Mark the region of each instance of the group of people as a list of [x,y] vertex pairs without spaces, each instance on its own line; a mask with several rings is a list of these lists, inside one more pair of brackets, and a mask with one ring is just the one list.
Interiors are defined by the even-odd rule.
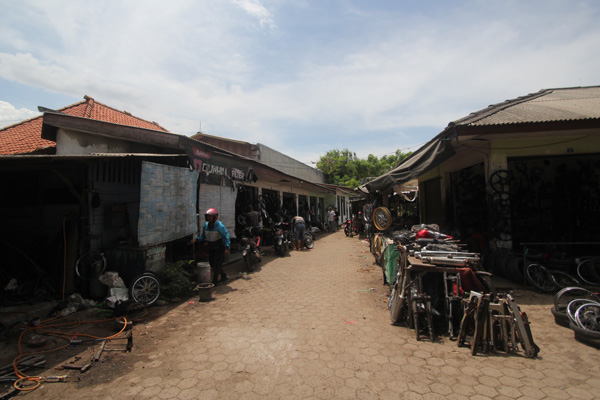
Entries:
[[[218,211],[214,208],[209,208],[205,213],[205,222],[200,235],[191,240],[192,245],[197,241],[206,242],[208,246],[208,260],[213,273],[213,285],[227,281],[228,277],[223,268],[224,257],[229,254],[230,248],[230,239],[228,231],[222,222],[218,220]],[[294,233],[295,249],[300,250],[304,248],[304,239],[306,228],[306,223],[303,217],[299,216],[292,217],[292,228]],[[253,210],[253,206],[249,206],[246,213],[246,223],[248,227],[255,228],[259,227],[261,221],[261,217],[259,212]]]

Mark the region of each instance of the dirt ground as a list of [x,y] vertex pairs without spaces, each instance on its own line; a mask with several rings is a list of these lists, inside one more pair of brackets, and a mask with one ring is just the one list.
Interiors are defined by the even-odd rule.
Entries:
[[[167,303],[166,305],[149,307],[143,310],[138,310],[128,317],[129,324],[133,323],[134,328],[123,330],[123,319],[109,316],[95,308],[79,311],[66,316],[44,321],[43,332],[56,332],[41,335],[29,330],[24,330],[16,327],[4,333],[4,339],[0,344],[0,367],[10,366],[19,354],[19,347],[23,358],[30,356],[41,356],[45,361],[44,368],[24,369],[25,375],[69,375],[77,378],[76,386],[82,387],[110,381],[132,367],[127,362],[130,352],[126,351],[127,335],[132,332],[134,352],[137,346],[136,340],[138,335],[147,335],[143,330],[144,324],[161,317],[180,303]],[[93,356],[100,350],[102,338],[114,337],[108,343],[99,360],[94,362]],[[70,364],[74,366],[91,364],[85,372],[60,367],[65,364]],[[9,389],[10,385],[2,385],[4,392]],[[70,340],[82,342],[70,345]]]

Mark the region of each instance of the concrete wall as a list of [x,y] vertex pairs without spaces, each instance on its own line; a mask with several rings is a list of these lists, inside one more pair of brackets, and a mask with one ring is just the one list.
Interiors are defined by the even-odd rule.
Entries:
[[277,151],[261,143],[258,144],[260,151],[260,161],[269,166],[287,174],[310,182],[319,183],[326,183],[324,174],[320,171]]
[[[114,139],[102,136],[94,135],[67,130],[59,129],[56,138],[56,155],[82,155],[94,153],[150,153],[161,154],[165,153],[165,149],[154,146]],[[167,153],[173,153],[168,150]]]

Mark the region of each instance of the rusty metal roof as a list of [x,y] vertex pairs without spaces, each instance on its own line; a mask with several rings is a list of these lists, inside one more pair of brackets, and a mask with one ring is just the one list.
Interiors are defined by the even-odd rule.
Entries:
[[600,119],[600,86],[591,86],[589,87],[580,87],[548,89],[493,105],[479,111],[475,112],[464,118],[454,121],[454,125],[473,126],[503,125],[510,124],[567,121]]

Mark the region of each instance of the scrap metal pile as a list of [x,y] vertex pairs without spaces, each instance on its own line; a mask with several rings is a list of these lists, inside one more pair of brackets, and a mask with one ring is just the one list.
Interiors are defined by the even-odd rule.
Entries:
[[[0,389],[0,399],[8,398],[22,392],[26,393],[35,390],[45,382],[79,382],[82,376],[101,360],[102,355],[108,352],[131,352],[133,347],[133,334],[131,330],[131,323],[125,316],[89,321],[58,315],[43,321],[38,317],[13,327],[21,331],[17,344],[18,353],[13,359],[11,363],[0,368],[0,382],[4,384]],[[54,359],[62,359],[70,354],[71,358],[56,365],[51,370],[47,368],[47,354],[62,351],[62,355],[55,355]],[[117,332],[106,337],[100,337],[84,332],[88,330],[106,332],[115,331]],[[30,375],[30,370],[39,369],[35,375]],[[59,375],[55,375],[54,371],[62,371]],[[75,348],[81,345],[81,351]],[[31,349],[25,354],[26,348]],[[46,374],[51,371],[51,375]]]
[[472,354],[497,352],[508,353],[518,353],[520,347],[525,357],[536,357],[539,351],[533,340],[527,317],[509,294],[497,294],[489,273],[483,270],[479,254],[466,251],[465,245],[447,235],[442,234],[436,225],[418,225],[410,231],[393,232],[393,247],[398,253],[395,279],[388,279],[391,285],[391,295],[388,303],[392,324],[404,325],[415,331],[417,341],[426,336],[432,342],[438,334],[446,334],[460,346],[470,346]]
[[470,337],[471,354],[496,352],[509,353],[518,353],[520,344],[525,356],[531,358],[536,357],[541,349],[534,343],[526,313],[522,312],[510,294],[499,294],[493,300],[491,294],[483,294],[471,291],[468,298],[462,299],[462,304],[465,306],[457,340],[459,346],[465,346]]

